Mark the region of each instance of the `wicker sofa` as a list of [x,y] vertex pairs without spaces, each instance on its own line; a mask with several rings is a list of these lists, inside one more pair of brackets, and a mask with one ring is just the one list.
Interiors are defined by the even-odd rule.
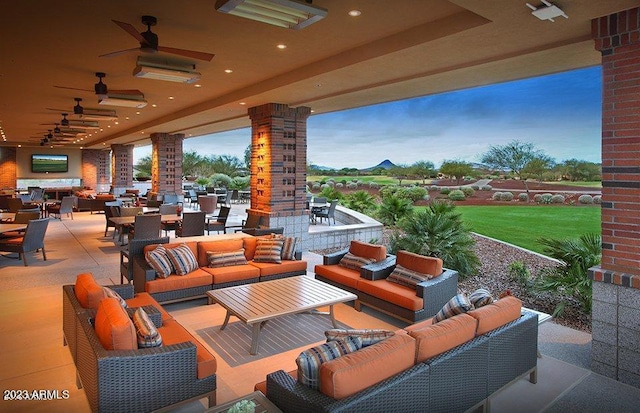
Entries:
[[77,210],[80,211],[100,212],[104,211],[105,206],[105,202],[112,201],[116,199],[113,195],[107,194],[98,194],[92,198],[85,195],[83,196],[78,196],[77,203]]
[[[315,278],[351,292],[359,296],[354,306],[359,310],[362,304],[372,307],[396,317],[411,322],[423,320],[436,314],[448,300],[457,293],[458,272],[443,268],[441,259],[421,256],[403,251],[398,252],[398,256],[388,255],[383,259],[386,254],[385,246],[368,244],[358,241],[351,241],[349,249],[325,255],[323,259],[323,265],[315,265]],[[396,263],[406,268],[425,274],[436,275],[432,279],[418,283],[414,289],[393,283],[386,280],[396,267]],[[360,271],[338,264],[348,252],[361,256],[376,258],[377,262],[363,266]]]
[[[528,374],[532,384],[537,382],[537,345],[538,323],[536,314],[524,311],[513,320],[500,325],[504,320],[498,321],[492,308],[486,308],[481,316],[462,314],[454,316],[452,321],[442,330],[427,329],[432,319],[422,321],[397,332],[393,337],[322,364],[319,372],[320,390],[310,388],[296,380],[296,372],[277,371],[267,375],[265,382],[257,384],[256,388],[264,391],[268,398],[284,412],[383,412],[396,411],[461,412],[479,408],[488,408],[489,396],[514,381]],[[451,328],[451,324],[458,324],[463,333]],[[517,305],[508,311],[512,313],[521,309]],[[480,312],[483,308],[467,313]],[[508,301],[518,300],[512,297]]]
[[[76,367],[78,388],[83,388],[93,412],[114,412],[153,411],[206,397],[210,407],[216,404],[216,377],[217,363],[216,358],[162,308],[152,297],[145,293],[134,294],[133,285],[114,285],[109,287],[118,293],[127,302],[129,315],[138,307],[143,307],[161,334],[163,342],[162,347],[120,350],[107,349],[96,330],[110,327],[96,317],[99,306],[116,299],[103,297],[102,286],[97,285],[90,274],[80,274],[75,285],[63,285],[63,322],[64,344],[68,345]],[[119,334],[117,325],[113,330],[115,335]]]
[[[199,268],[185,275],[179,276],[173,274],[166,278],[157,277],[156,271],[146,262],[144,254],[156,248],[157,244],[145,246],[142,252],[130,258],[133,264],[133,282],[136,292],[147,292],[158,302],[165,303],[206,297],[206,292],[213,289],[306,274],[307,262],[301,259],[301,252],[296,252],[294,260],[284,260],[280,263],[253,262],[258,238],[245,234],[235,234],[227,238],[222,235],[220,240],[185,241],[198,261]],[[207,252],[233,252],[244,248],[244,254],[248,263],[244,265],[236,265],[213,268],[208,267]],[[184,243],[182,242],[163,244],[166,249],[174,248]]]

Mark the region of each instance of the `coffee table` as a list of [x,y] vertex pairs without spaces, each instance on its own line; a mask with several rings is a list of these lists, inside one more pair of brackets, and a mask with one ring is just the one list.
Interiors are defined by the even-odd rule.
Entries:
[[[357,296],[349,292],[307,276],[295,276],[286,278],[218,289],[208,291],[209,301],[218,303],[227,310],[224,322],[220,329],[222,330],[227,326],[230,316],[233,315],[252,328],[252,340],[250,354],[254,355],[258,352],[260,333],[262,328],[268,320],[290,314],[305,312],[328,315],[334,327],[338,327],[334,313],[334,304],[356,300]],[[329,313],[321,313],[313,310],[329,305]]]
[[266,397],[261,391],[257,391],[245,396],[237,398],[228,402],[205,410],[205,413],[225,413],[236,403],[242,400],[249,400],[254,402],[256,406],[255,409],[255,413],[282,413],[282,411],[268,399]]

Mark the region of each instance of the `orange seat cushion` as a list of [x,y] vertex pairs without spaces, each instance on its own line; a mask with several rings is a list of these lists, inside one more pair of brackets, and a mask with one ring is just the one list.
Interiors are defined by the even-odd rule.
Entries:
[[340,265],[315,265],[314,272],[326,278],[356,290],[358,282],[360,279],[360,272]]
[[161,313],[161,317],[163,322],[167,320],[174,319],[161,305],[157,303],[155,299],[145,292],[137,293],[133,298],[126,300],[127,306],[131,308],[134,308],[146,306],[152,306],[156,308]]
[[472,317],[465,314],[460,314],[453,317],[446,319],[435,324],[411,331],[409,335],[415,338],[417,343],[416,358],[416,363],[422,362],[444,352],[473,339],[475,335],[477,324],[477,320]]
[[408,326],[404,328],[404,332],[405,331],[409,333],[413,331],[419,330],[429,326],[433,325],[433,317],[426,319]]
[[355,240],[352,240],[349,248],[349,252],[355,255],[360,257],[371,258],[376,260],[376,262],[384,260],[386,257],[386,247],[382,245],[371,244]]
[[196,269],[196,270],[184,275],[180,276],[173,274],[166,278],[158,278],[146,282],[145,287],[145,291],[151,294],[156,293],[179,290],[196,287],[210,285],[212,284],[212,278],[210,274],[200,269]]
[[403,334],[393,336],[375,344],[324,363],[320,367],[320,391],[324,394],[335,399],[341,399],[345,398],[382,381],[413,366],[414,362],[416,343],[412,337]]
[[74,288],[75,294],[81,306],[85,308],[97,309],[102,299],[106,297],[103,287],[101,285],[97,284],[91,273],[82,273],[77,276],[75,286]]
[[[254,389],[254,391],[261,391],[265,396],[267,393],[267,381],[265,380],[263,381],[255,384]],[[297,373],[298,373],[297,369],[292,371],[287,372],[296,382],[297,380]]]
[[477,335],[481,335],[517,319],[521,316],[521,312],[522,302],[514,296],[507,296],[491,304],[486,305],[466,313],[478,320]]
[[280,264],[273,263],[255,262],[251,261],[249,264],[256,267],[260,269],[260,276],[266,276],[290,272],[297,272],[306,271],[307,265],[307,261],[287,260],[283,260]]
[[97,336],[103,347],[107,350],[133,350],[138,348],[136,330],[133,323],[125,310],[116,298],[104,298],[98,307],[95,319],[95,331]]
[[429,274],[435,276],[437,276],[441,274],[443,270],[443,263],[440,258],[424,256],[406,251],[398,251],[396,257],[396,263],[402,267],[424,274]]
[[226,267],[202,268],[202,270],[208,273],[213,279],[213,284],[220,284],[230,282],[252,279],[253,278],[259,278],[260,274],[260,270],[256,267],[248,264],[244,265],[238,265]]
[[357,289],[360,291],[407,309],[413,311],[417,311],[424,308],[424,303],[423,298],[416,296],[416,290],[385,280],[370,281],[362,278],[358,280]]
[[176,320],[169,320],[161,327],[157,329],[163,340],[163,346],[165,346],[187,342],[191,342],[196,345],[197,378],[200,379],[213,375],[217,370],[217,361],[214,355],[210,352],[182,326]]

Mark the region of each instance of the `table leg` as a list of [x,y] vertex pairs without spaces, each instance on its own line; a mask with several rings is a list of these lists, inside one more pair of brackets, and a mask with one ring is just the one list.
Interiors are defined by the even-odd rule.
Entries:
[[334,328],[339,328],[339,326],[335,317],[334,309],[334,305],[330,305],[330,309],[329,313],[332,324]]
[[220,326],[220,330],[224,330],[228,324],[230,317],[231,314],[229,310],[226,311],[225,319],[221,327]]
[[262,326],[263,323],[256,323],[252,324],[252,340],[251,345],[250,354],[253,355],[257,354],[259,346],[259,341],[260,333]]

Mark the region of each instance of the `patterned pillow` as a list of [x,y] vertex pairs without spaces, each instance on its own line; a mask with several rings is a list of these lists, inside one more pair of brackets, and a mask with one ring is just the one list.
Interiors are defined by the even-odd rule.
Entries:
[[157,277],[162,278],[166,278],[174,272],[174,268],[167,254],[167,249],[162,245],[158,245],[156,248],[150,251],[145,254],[145,259],[147,262],[156,272]]
[[127,308],[127,304],[125,300],[115,291],[112,289],[108,287],[103,287],[106,297],[111,297],[117,299],[120,304],[123,308]]
[[244,248],[237,251],[223,252],[217,252],[207,251],[207,256],[208,266],[213,268],[218,267],[222,267],[240,265],[246,265],[247,261],[244,252]]
[[443,307],[434,317],[433,321],[436,323],[443,320],[459,314],[465,313],[473,308],[471,303],[468,297],[464,294],[458,294],[449,301]]
[[471,303],[475,308],[479,308],[485,305],[491,304],[493,302],[493,298],[491,294],[488,290],[483,288],[479,288],[470,294],[468,298]]
[[184,275],[198,269],[198,264],[197,260],[195,256],[191,250],[186,244],[183,244],[178,247],[167,249],[167,255],[171,261],[177,275]]
[[429,274],[425,274],[405,268],[397,264],[394,270],[387,278],[388,281],[392,282],[415,289],[417,284],[421,282],[426,281],[434,277]]
[[283,245],[281,255],[281,259],[286,260],[295,260],[295,253],[297,241],[297,237],[283,237]]
[[379,329],[331,329],[324,332],[328,342],[343,339],[349,336],[354,337],[359,337],[362,341],[362,347],[366,347],[373,344],[395,335],[395,332],[389,330]]
[[339,265],[352,269],[356,270],[360,270],[362,266],[372,263],[376,262],[375,259],[357,256],[348,252],[347,252],[340,261]]
[[320,390],[319,372],[321,364],[339,357],[356,351],[362,348],[362,340],[358,337],[349,336],[342,339],[328,342],[309,349],[304,351],[297,357],[296,362],[298,369],[298,382],[311,388],[316,390]]
[[281,263],[281,254],[283,246],[284,240],[280,239],[268,239],[258,238],[256,248],[253,261],[257,262],[276,263]]
[[137,334],[138,347],[143,348],[158,347],[162,345],[162,338],[155,326],[141,306],[134,313],[132,318]]

